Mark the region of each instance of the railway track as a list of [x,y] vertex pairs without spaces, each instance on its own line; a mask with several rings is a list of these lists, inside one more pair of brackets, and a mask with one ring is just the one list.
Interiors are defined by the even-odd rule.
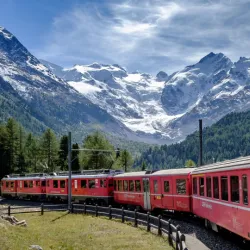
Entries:
[[179,225],[182,231],[185,235],[189,235],[196,238],[204,244],[208,249],[215,250],[250,250],[250,242],[246,242],[240,237],[226,230],[220,230],[219,233],[213,231],[213,230],[205,228],[205,224],[204,220],[192,215],[188,216],[188,217],[181,214],[176,214],[172,213],[164,212],[163,217],[165,219],[171,219],[173,225]]

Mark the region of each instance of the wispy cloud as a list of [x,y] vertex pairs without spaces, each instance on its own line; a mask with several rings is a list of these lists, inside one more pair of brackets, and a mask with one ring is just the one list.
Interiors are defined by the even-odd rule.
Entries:
[[86,64],[95,61],[106,63],[118,63],[126,67],[130,70],[137,70],[155,73],[160,70],[165,70],[170,73],[196,61],[211,51],[218,52],[223,52],[235,61],[240,55],[249,56],[250,34],[249,21],[250,2],[245,0],[230,1],[222,0],[178,0],[174,1],[158,0],[133,0],[129,1],[102,1],[74,6],[54,19],[45,47],[37,53],[39,57],[60,64],[69,66],[76,63]]

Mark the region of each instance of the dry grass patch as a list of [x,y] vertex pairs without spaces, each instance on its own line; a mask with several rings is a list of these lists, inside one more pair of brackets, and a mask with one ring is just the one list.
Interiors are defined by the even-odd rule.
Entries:
[[162,238],[147,232],[141,229],[131,227],[131,226],[103,218],[97,218],[85,215],[61,213],[55,212],[51,213],[47,213],[43,216],[36,214],[25,214],[15,216],[20,220],[26,220],[28,225],[26,228],[15,227],[13,226],[1,227],[0,240],[0,250],[15,250],[28,249],[30,245],[40,245],[44,250],[48,249],[65,250],[72,249],[95,250],[112,249],[117,250],[121,249],[138,250],[148,250],[152,249],[157,250],[171,250],[172,248],[168,246],[167,241]]

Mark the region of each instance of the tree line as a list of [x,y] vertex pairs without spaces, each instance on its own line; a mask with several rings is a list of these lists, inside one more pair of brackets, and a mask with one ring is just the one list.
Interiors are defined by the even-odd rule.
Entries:
[[[209,127],[205,127],[203,130],[203,164],[209,164],[215,162],[219,162],[228,159],[233,159],[238,157],[250,155],[250,111],[246,111],[248,112],[233,113],[227,115],[216,123]],[[180,143],[151,147],[142,154],[141,157],[137,157],[134,162],[134,167],[143,165],[149,169],[157,169],[180,168],[187,166],[193,166],[198,164],[199,152],[199,133],[197,131],[186,137],[186,139]]]
[[[7,174],[14,173],[45,172],[64,171],[68,170],[68,136],[66,135],[59,137],[55,135],[54,131],[48,128],[41,136],[38,136],[26,131],[21,125],[12,118],[9,118],[6,123],[0,124],[0,178]],[[75,143],[72,144],[72,153],[71,157],[72,161],[72,170],[89,169],[104,169],[111,168],[128,170],[132,166],[133,162],[131,154],[126,150],[121,150],[117,153],[115,148],[107,139],[104,135],[97,131],[83,138],[82,145]],[[80,147],[87,149],[93,149],[90,151],[79,151]],[[99,150],[107,150],[110,152],[100,152]]]

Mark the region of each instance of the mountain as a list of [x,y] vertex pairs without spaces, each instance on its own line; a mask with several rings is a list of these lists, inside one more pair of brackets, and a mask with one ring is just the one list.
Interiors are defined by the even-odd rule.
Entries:
[[118,137],[121,142],[123,139],[150,143],[167,144],[178,142],[197,129],[198,119],[203,119],[205,125],[211,125],[230,112],[244,111],[250,109],[250,97],[249,93],[250,79],[250,59],[243,57],[234,63],[222,53],[216,54],[212,52],[196,63],[170,75],[161,70],[155,77],[138,71],[131,73],[117,64],[110,65],[95,63],[88,65],[76,65],[66,69],[60,66],[36,58],[18,41],[16,37],[4,28],[0,28],[0,121],[6,120],[9,116],[13,116],[26,127],[31,130],[43,131],[46,127],[50,127],[60,134],[72,130],[78,139],[95,129],[99,129],[110,135]]
[[76,65],[73,67],[68,69],[64,69],[59,66],[50,63],[43,60],[40,61],[56,74],[61,77],[92,102],[104,109],[111,115],[121,122],[127,127],[133,131],[141,135],[151,135],[157,139],[160,143],[161,138],[166,140],[167,135],[161,128],[162,125],[171,119],[166,113],[161,103],[161,96],[165,81],[168,77],[167,73],[160,71],[155,78],[148,74],[138,72],[128,73],[126,69],[116,64],[112,65],[108,65],[96,63],[89,65]]
[[227,114],[231,112],[244,111],[250,108],[250,94],[249,90],[250,86],[250,59],[244,58],[240,58],[238,62],[234,63],[222,53],[216,54],[210,53],[199,61],[198,63],[187,67],[181,71],[172,74],[167,81],[161,97],[162,103],[167,114],[177,116],[177,118],[171,121],[166,125],[165,129],[169,131],[169,135],[174,138],[183,139],[187,135],[194,131],[198,128],[197,123],[198,119],[203,119],[204,123],[208,126],[214,123]]
[[[203,129],[203,163],[206,164],[223,161],[229,159],[233,159],[238,157],[250,155],[250,111],[245,112],[233,113],[227,115],[211,126]],[[156,169],[177,168],[184,167],[187,160],[192,159],[197,165],[199,154],[199,136],[197,131],[191,135],[187,136],[185,140],[180,143],[151,148],[145,151],[140,158],[135,161],[134,167],[139,167],[144,162],[148,168]]]
[[8,117],[12,116],[27,128],[32,131],[38,133],[49,127],[60,133],[65,133],[71,129],[80,136],[87,133],[92,130],[97,128],[105,132],[128,139],[137,137],[134,133],[104,110],[90,101],[69,85],[66,81],[52,73],[52,71],[46,67],[35,57],[19,42],[15,36],[5,29],[0,26],[0,105],[1,109],[0,114],[0,121],[5,121]]
[[235,111],[240,111],[249,109],[249,104],[250,98],[248,94],[248,88],[250,67],[249,64],[250,59],[242,58],[234,64],[228,57],[221,53],[216,54],[211,52],[194,65],[188,66],[182,70],[174,73],[168,76],[165,72],[161,71],[154,77],[148,74],[136,72],[132,73],[128,73],[125,69],[118,65],[107,65],[95,63],[88,65],[76,65],[69,69],[63,69],[62,67],[43,61],[44,65],[51,69],[54,73],[61,77],[87,98],[104,109],[111,115],[124,124],[128,128],[141,135],[147,135],[151,134],[161,145],[163,141],[168,144],[183,140],[186,136],[197,129],[197,123],[198,119],[203,119],[206,125],[210,125],[217,121],[226,114]]

